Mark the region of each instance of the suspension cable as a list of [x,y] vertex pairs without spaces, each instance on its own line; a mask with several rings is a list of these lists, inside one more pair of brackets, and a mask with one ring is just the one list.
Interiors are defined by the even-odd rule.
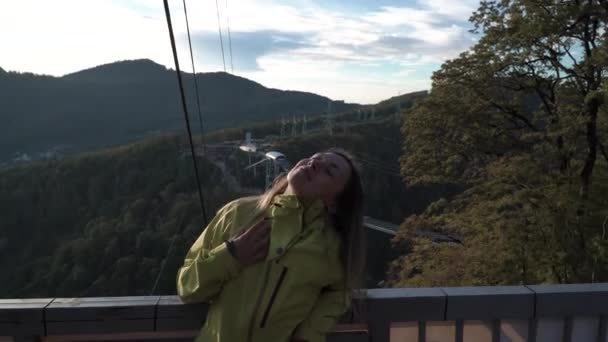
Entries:
[[[195,173],[196,182],[197,182],[199,198],[203,216],[204,226],[207,226],[207,218],[201,184],[200,182],[198,168],[192,136],[184,89],[179,64],[176,47],[168,2],[168,0],[164,0],[164,6],[173,55],[176,68],[176,71],[182,104],[185,117],[186,125]],[[166,255],[161,264],[161,266],[150,295],[153,295],[157,287],[166,264],[167,258],[170,254],[172,248],[176,239],[175,235],[172,240]]]
[[222,34],[220,17],[218,0],[215,0],[216,4],[216,8],[218,25],[218,30],[219,34],[221,51],[222,55],[223,67],[225,73],[226,71],[226,67],[224,51],[223,43],[223,39]]
[[184,15],[185,17],[189,49],[192,67],[192,71],[196,96],[196,100],[198,112],[201,138],[201,143],[204,156],[206,153],[206,149],[204,139],[204,134],[203,123],[202,119],[200,98],[197,78],[193,56],[193,51],[191,42],[191,38],[189,26],[188,15],[187,11],[186,0],[183,0]]
[[229,17],[228,0],[225,0],[226,14],[227,28],[229,45],[230,59],[231,71],[233,75],[234,73],[233,56],[231,38],[231,33]]

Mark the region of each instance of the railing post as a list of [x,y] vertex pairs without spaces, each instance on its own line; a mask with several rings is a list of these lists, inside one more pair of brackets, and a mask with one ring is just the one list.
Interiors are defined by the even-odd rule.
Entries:
[[13,341],[39,341],[41,336],[45,334],[44,310],[53,300],[51,297],[44,299],[0,299],[0,336],[11,336]]
[[389,342],[390,338],[391,323],[396,322],[413,322],[440,321],[445,319],[445,311],[446,295],[440,288],[414,288],[400,289],[396,288],[394,289],[372,289],[367,291],[368,310],[367,315],[370,332],[370,342]]

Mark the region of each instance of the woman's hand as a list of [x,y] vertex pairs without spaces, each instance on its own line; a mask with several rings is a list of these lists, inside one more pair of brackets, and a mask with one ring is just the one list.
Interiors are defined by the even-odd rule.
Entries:
[[246,266],[256,263],[266,258],[268,251],[270,239],[270,232],[271,222],[269,218],[265,218],[230,240],[233,246],[234,252],[234,257],[238,260],[241,265]]

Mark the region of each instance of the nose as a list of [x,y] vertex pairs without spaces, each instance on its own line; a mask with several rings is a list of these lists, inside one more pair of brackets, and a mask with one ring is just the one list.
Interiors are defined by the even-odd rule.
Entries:
[[314,172],[315,171],[316,171],[320,165],[320,161],[319,159],[311,158],[308,162],[308,166],[312,168]]

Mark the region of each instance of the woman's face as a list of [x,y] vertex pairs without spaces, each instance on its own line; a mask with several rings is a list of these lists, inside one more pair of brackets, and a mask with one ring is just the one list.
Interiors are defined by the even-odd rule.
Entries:
[[300,160],[288,174],[287,178],[289,185],[294,193],[299,197],[307,199],[318,198],[322,199],[327,206],[333,206],[335,199],[343,190],[351,175],[351,169],[349,164],[345,158],[335,153],[317,153],[311,157]]

